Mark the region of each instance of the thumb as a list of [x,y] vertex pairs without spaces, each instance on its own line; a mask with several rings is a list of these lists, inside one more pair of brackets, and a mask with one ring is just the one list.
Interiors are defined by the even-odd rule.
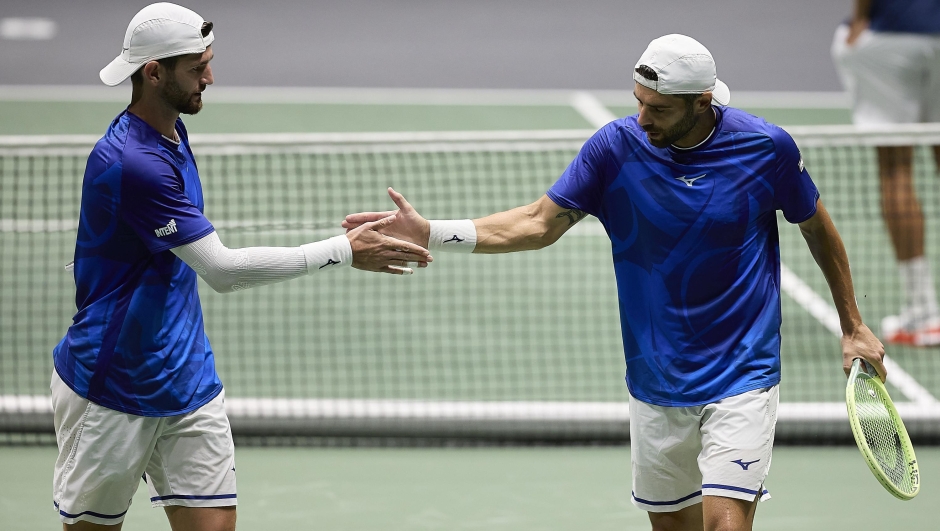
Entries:
[[404,213],[408,213],[414,211],[414,209],[406,199],[403,195],[394,190],[393,188],[389,187],[388,189],[388,193],[390,197],[399,209]]
[[392,224],[395,220],[395,216],[393,215],[375,221],[366,223],[360,226],[365,230],[377,230],[388,226]]

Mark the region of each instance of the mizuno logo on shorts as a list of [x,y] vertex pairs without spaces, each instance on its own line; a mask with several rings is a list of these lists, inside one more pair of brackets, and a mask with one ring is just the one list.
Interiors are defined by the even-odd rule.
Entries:
[[730,462],[737,464],[741,466],[743,470],[747,470],[750,465],[760,461],[759,459],[754,461],[749,462],[745,462],[740,459],[736,460]]
[[154,231],[157,237],[161,237],[169,235],[178,232],[176,223],[174,219],[171,219],[168,224],[164,227],[159,228]]
[[702,178],[708,174],[703,174],[698,176],[690,177],[682,176],[674,178],[683,182],[688,186],[691,187],[695,181]]

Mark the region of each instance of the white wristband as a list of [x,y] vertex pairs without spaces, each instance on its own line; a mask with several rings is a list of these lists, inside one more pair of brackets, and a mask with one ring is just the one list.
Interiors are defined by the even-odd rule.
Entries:
[[301,245],[307,265],[308,274],[352,265],[353,255],[350,242],[344,234],[324,240]]
[[470,218],[462,220],[429,220],[430,234],[428,249],[465,253],[472,253],[478,240],[475,226]]

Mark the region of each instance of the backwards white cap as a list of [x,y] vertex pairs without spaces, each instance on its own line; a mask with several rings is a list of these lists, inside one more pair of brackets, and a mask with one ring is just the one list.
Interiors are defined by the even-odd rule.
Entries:
[[105,85],[114,86],[122,82],[147,62],[168,57],[196,53],[203,53],[214,40],[212,25],[190,9],[171,3],[162,2],[149,5],[140,10],[131,21],[127,28],[124,39],[122,53],[100,71],[99,77]]
[[[730,90],[726,84],[717,79],[715,62],[711,54],[701,43],[690,37],[679,34],[671,34],[653,40],[636,64],[633,77],[636,82],[661,94],[699,94],[712,91],[712,102],[722,106],[730,104]],[[657,74],[659,80],[649,80],[635,71],[641,65],[647,66]]]

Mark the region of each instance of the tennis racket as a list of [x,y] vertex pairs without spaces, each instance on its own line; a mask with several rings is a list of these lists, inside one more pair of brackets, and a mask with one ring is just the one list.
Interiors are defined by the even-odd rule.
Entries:
[[846,401],[851,428],[856,442],[871,471],[886,490],[899,499],[910,500],[918,494],[920,486],[919,470],[914,452],[906,428],[876,371],[861,359],[854,359],[846,387]]

